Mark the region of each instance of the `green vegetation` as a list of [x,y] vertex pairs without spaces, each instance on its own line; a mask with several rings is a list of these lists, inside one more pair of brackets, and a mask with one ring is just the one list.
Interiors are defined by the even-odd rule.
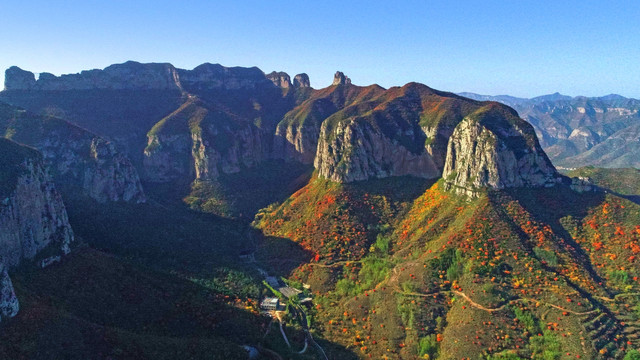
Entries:
[[266,161],[254,167],[242,170],[235,174],[222,174],[217,181],[197,181],[193,183],[190,194],[183,199],[192,209],[227,217],[238,217],[252,220],[259,209],[263,208],[272,203],[281,201],[307,183],[311,175],[311,170],[309,166],[291,162],[275,161]]
[[616,169],[604,168],[598,168],[591,166],[576,169],[568,172],[567,175],[573,177],[589,177],[593,183],[603,188],[612,190],[623,195],[640,195],[640,170],[635,168],[620,168]]
[[156,359],[195,358],[241,358],[243,351],[239,346],[245,343],[258,343],[263,335],[259,329],[267,322],[252,310],[242,310],[227,303],[224,296],[175,276],[146,270],[119,260],[115,257],[81,246],[62,261],[45,269],[24,269],[11,275],[21,304],[20,315],[11,321],[3,322],[3,330],[0,334],[0,359],[41,359],[44,349],[55,358],[77,359],[94,357],[97,353],[116,358]]
[[418,355],[423,358],[430,359],[436,359],[438,354],[439,346],[435,334],[431,334],[424,337],[419,340],[418,347]]
[[623,360],[640,360],[640,351],[634,349],[630,349],[632,350],[627,351]]
[[539,247],[536,247],[533,249],[536,256],[550,266],[554,267],[558,265],[558,261],[557,257],[553,251],[543,249]]

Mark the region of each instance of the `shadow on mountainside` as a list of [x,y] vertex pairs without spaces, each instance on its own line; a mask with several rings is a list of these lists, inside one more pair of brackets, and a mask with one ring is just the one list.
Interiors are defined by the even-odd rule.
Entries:
[[150,198],[166,206],[183,206],[206,213],[237,219],[247,222],[252,221],[259,210],[273,203],[280,203],[308,183],[312,176],[313,166],[293,162],[287,162],[279,160],[269,160],[250,168],[245,168],[234,174],[221,174],[216,181],[176,181],[168,183],[158,183],[144,182],[144,188]]
[[[308,350],[305,356],[297,356],[282,343],[282,338],[277,331],[267,331],[271,319],[246,308],[246,299],[238,298],[169,274],[145,270],[114,257],[86,247],[80,247],[59,263],[44,269],[21,269],[11,274],[21,303],[21,311],[15,318],[5,321],[0,336],[0,359],[107,359],[111,358],[126,359],[238,359],[246,357],[241,345],[272,349],[289,359],[315,359],[313,349]],[[293,345],[302,349],[304,334],[300,329],[287,327],[287,334]],[[353,354],[340,345],[323,342],[333,353],[355,358]]]
[[[560,219],[570,217],[579,222],[588,215],[589,210],[602,204],[605,199],[605,194],[601,192],[591,192],[579,193],[572,190],[567,186],[562,186],[546,189],[511,189],[504,191],[519,203],[535,220],[550,226],[554,234],[563,240],[569,247],[575,259],[590,275],[593,281],[597,284],[606,283],[596,271],[591,261],[590,257],[565,228]],[[587,298],[592,299],[592,294],[567,280],[574,289]],[[514,227],[521,237],[527,237],[514,223]],[[605,287],[601,288],[611,297],[611,290]],[[499,201],[495,196],[491,201]]]

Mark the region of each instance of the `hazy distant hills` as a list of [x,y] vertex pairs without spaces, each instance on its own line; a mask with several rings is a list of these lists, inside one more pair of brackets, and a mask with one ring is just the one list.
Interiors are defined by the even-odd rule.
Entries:
[[613,94],[600,97],[570,97],[558,93],[527,99],[505,95],[491,96],[464,92],[459,95],[482,101],[497,101],[512,107],[518,112],[521,117],[533,125],[543,148],[556,166],[565,167],[596,166],[613,168],[626,167],[640,167],[640,113],[640,100]]

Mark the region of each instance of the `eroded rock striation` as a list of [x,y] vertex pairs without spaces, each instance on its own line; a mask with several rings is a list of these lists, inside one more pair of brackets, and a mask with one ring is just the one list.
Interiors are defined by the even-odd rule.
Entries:
[[539,144],[532,126],[519,118],[514,110],[496,103],[491,103],[466,116],[456,128],[449,141],[443,175],[446,187],[473,196],[479,188],[503,189],[513,187],[546,187],[553,186],[562,180]]

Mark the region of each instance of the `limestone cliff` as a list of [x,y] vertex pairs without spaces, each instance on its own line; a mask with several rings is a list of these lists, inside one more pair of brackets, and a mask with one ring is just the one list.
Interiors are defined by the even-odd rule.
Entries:
[[5,104],[0,103],[0,134],[8,137],[17,142],[34,147],[42,152],[45,160],[52,170],[52,174],[59,184],[78,186],[88,195],[100,202],[113,201],[123,201],[140,203],[146,201],[137,172],[127,157],[116,149],[113,144],[87,131],[60,119],[39,116]]
[[[478,102],[434,90],[420,84],[411,83],[404,86],[376,92],[368,97],[359,96],[353,104],[337,112],[322,123],[314,165],[321,176],[340,182],[347,182],[393,176],[409,175],[426,178],[436,178],[441,176],[444,163],[447,142],[454,128],[465,115],[481,106]],[[337,87],[354,85],[340,85],[346,77],[339,72],[336,76]]]
[[115,201],[120,201],[142,203],[146,200],[137,172],[127,157],[116,150],[114,145],[99,137],[91,138],[89,160],[82,175],[83,179],[83,188],[88,195],[100,202]]
[[360,102],[367,101],[378,96],[383,93],[384,89],[376,85],[361,87],[341,82],[348,78],[338,71],[338,79],[339,85],[316,91],[307,99],[287,113],[276,127],[273,153],[276,158],[298,161],[307,164],[314,164],[322,123],[332,115],[350,105]]
[[449,141],[443,175],[447,188],[473,196],[479,188],[503,189],[513,187],[546,187],[553,186],[560,181],[560,177],[539,144],[532,126],[519,118],[515,111],[503,105],[490,103],[467,116],[456,128]]
[[68,253],[70,244],[73,240],[73,233],[69,224],[66,210],[60,195],[56,190],[51,178],[45,168],[43,158],[36,150],[25,147],[6,139],[0,139],[0,147],[3,155],[0,165],[2,169],[2,185],[0,191],[0,255],[5,265],[11,267],[19,264],[22,259],[32,259],[40,252],[46,248],[53,248],[52,253]]
[[199,180],[216,180],[221,173],[229,174],[237,172],[244,167],[251,167],[268,157],[267,145],[264,140],[267,136],[265,132],[253,124],[193,97],[187,103],[154,126],[148,135],[148,145],[145,151],[145,173],[149,180],[159,182],[174,180],[186,177]]
[[71,244],[74,238],[62,200],[45,168],[42,156],[34,149],[25,147],[6,139],[0,138],[0,209],[0,318],[16,316],[19,306],[7,269],[17,265],[25,259],[33,259],[37,256],[57,256],[69,253]]
[[[314,165],[318,171],[319,175],[338,182],[348,182],[393,176],[410,175],[427,178],[434,178],[439,176],[440,172],[433,160],[424,150],[414,149],[410,146],[402,146],[397,139],[390,138],[380,129],[375,127],[359,118],[353,118],[331,124],[335,119],[330,118],[324,123],[321,132],[326,135],[321,136]],[[418,127],[402,129],[399,125],[397,131],[399,136],[411,143],[424,143],[424,134]]]
[[102,70],[95,69],[83,71],[78,74],[63,75],[58,77],[48,73],[42,73],[36,81],[33,73],[26,71],[14,66],[5,72],[5,90],[52,90],[56,91],[75,90],[106,89],[167,89],[180,87],[177,81],[177,70],[169,63],[160,63],[142,64],[130,61],[125,63],[112,65]]

